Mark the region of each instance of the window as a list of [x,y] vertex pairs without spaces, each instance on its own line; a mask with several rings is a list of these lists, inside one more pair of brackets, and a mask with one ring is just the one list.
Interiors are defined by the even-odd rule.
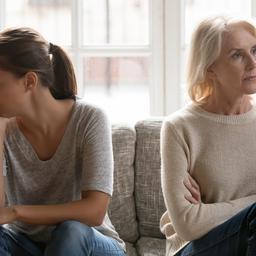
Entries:
[[64,46],[69,53],[75,66],[79,89],[79,95],[83,97],[88,101],[100,106],[106,110],[112,122],[134,122],[147,116],[166,115],[175,111],[186,103],[185,75],[186,61],[191,34],[197,23],[203,18],[210,15],[225,13],[236,14],[248,16],[256,16],[256,1],[252,0],[147,0],[24,0],[0,0],[0,28],[16,25],[32,26],[39,31],[48,39],[54,43]]
[[0,8],[2,16],[0,23],[1,28],[12,26],[28,26],[37,30],[47,39],[52,42],[63,46],[69,54],[75,66],[78,83],[78,94],[89,102],[100,106],[107,111],[112,122],[134,122],[151,115],[163,115],[164,101],[160,98],[164,91],[163,84],[163,28],[162,24],[163,0],[156,1],[148,0],[76,0],[72,1],[66,0],[0,0]]
[[51,40],[57,44],[67,46],[71,45],[71,1],[63,0],[45,0],[47,1],[39,0],[9,0],[4,2],[5,6],[4,25],[2,25],[6,27],[15,26],[25,26],[32,27],[40,32],[46,38]]

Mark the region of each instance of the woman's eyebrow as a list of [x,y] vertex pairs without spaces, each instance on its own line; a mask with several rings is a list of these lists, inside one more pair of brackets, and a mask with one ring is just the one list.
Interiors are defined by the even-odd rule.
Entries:
[[240,51],[244,50],[241,48],[232,48],[227,51],[228,53],[229,54],[233,52]]
[[[229,53],[233,51],[241,51],[244,49],[242,48],[232,48],[228,50]],[[252,48],[256,48],[256,44],[251,47]]]
[[242,48],[232,48],[228,51],[238,50],[242,50]]

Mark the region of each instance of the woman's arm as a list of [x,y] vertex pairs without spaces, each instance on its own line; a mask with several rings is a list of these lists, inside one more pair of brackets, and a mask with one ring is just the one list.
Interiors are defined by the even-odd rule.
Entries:
[[233,216],[247,206],[256,201],[256,195],[254,195],[230,201],[208,204],[201,202],[202,203],[193,204],[187,199],[191,194],[187,187],[184,185],[184,181],[187,177],[189,168],[188,163],[188,153],[174,129],[169,122],[165,122],[162,129],[161,136],[161,145],[162,167],[161,179],[164,198],[169,217],[170,217],[175,229],[179,236],[188,241],[194,240],[200,237]]
[[[3,159],[4,151],[3,153],[4,149],[3,151],[4,145],[4,132],[0,131],[0,207],[3,207],[5,204],[5,198],[4,183],[3,166],[4,166]],[[2,130],[1,127],[0,130]]]
[[0,117],[0,207],[3,207],[5,204],[5,198],[4,181],[3,169],[4,163],[3,159],[4,155],[4,141],[7,128],[8,123],[12,121],[13,121],[13,119],[9,119]]
[[63,204],[49,205],[18,205],[6,208],[7,207],[0,207],[0,224],[9,223],[15,221],[21,221],[30,224],[35,224],[50,225],[57,224],[64,221],[69,220],[75,220],[84,223],[89,226],[97,226],[101,225],[106,213],[109,202],[109,195],[105,193],[97,191],[87,191],[82,193],[83,199]]

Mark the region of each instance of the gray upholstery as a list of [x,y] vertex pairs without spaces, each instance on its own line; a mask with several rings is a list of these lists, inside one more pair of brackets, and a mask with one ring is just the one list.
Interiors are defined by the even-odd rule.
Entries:
[[136,135],[134,129],[128,127],[118,125],[112,127],[113,155],[114,153],[114,187],[113,194],[110,206],[109,213],[112,222],[122,239],[128,242],[134,243],[138,237],[138,233],[136,217],[134,197],[133,195],[134,191],[134,167],[135,145]]
[[160,130],[162,122],[158,120],[152,121],[141,121],[136,124],[136,146],[135,169],[135,203],[137,211],[137,216],[139,223],[139,231],[141,236],[145,236],[163,238],[163,236],[159,228],[159,221],[165,210],[164,200],[162,195],[160,175]]
[[137,256],[138,255],[137,252],[136,248],[133,246],[135,245],[127,242],[126,243],[126,247],[127,255],[130,256]]
[[164,239],[155,238],[147,237],[143,237],[139,239],[137,243],[137,248],[139,255],[150,256],[165,256],[165,248],[166,244]]
[[135,126],[135,129],[126,125],[113,125],[112,132],[114,159],[114,190],[112,199],[110,204],[109,213],[111,220],[121,237],[127,243],[127,256],[150,256],[157,255],[161,256],[165,255],[165,240],[159,229],[159,220],[165,209],[160,182],[160,132],[162,121],[160,118],[155,120],[146,120],[138,122]]

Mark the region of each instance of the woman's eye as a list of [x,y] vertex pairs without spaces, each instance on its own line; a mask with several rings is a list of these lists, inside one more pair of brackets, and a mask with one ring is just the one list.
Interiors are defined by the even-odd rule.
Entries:
[[252,54],[255,55],[256,55],[256,48],[253,48],[252,50]]
[[[237,52],[233,54],[232,57],[233,59],[237,59],[243,56],[242,55],[240,52]],[[255,48],[255,50],[256,50],[256,49]],[[256,52],[255,53],[256,55]]]

